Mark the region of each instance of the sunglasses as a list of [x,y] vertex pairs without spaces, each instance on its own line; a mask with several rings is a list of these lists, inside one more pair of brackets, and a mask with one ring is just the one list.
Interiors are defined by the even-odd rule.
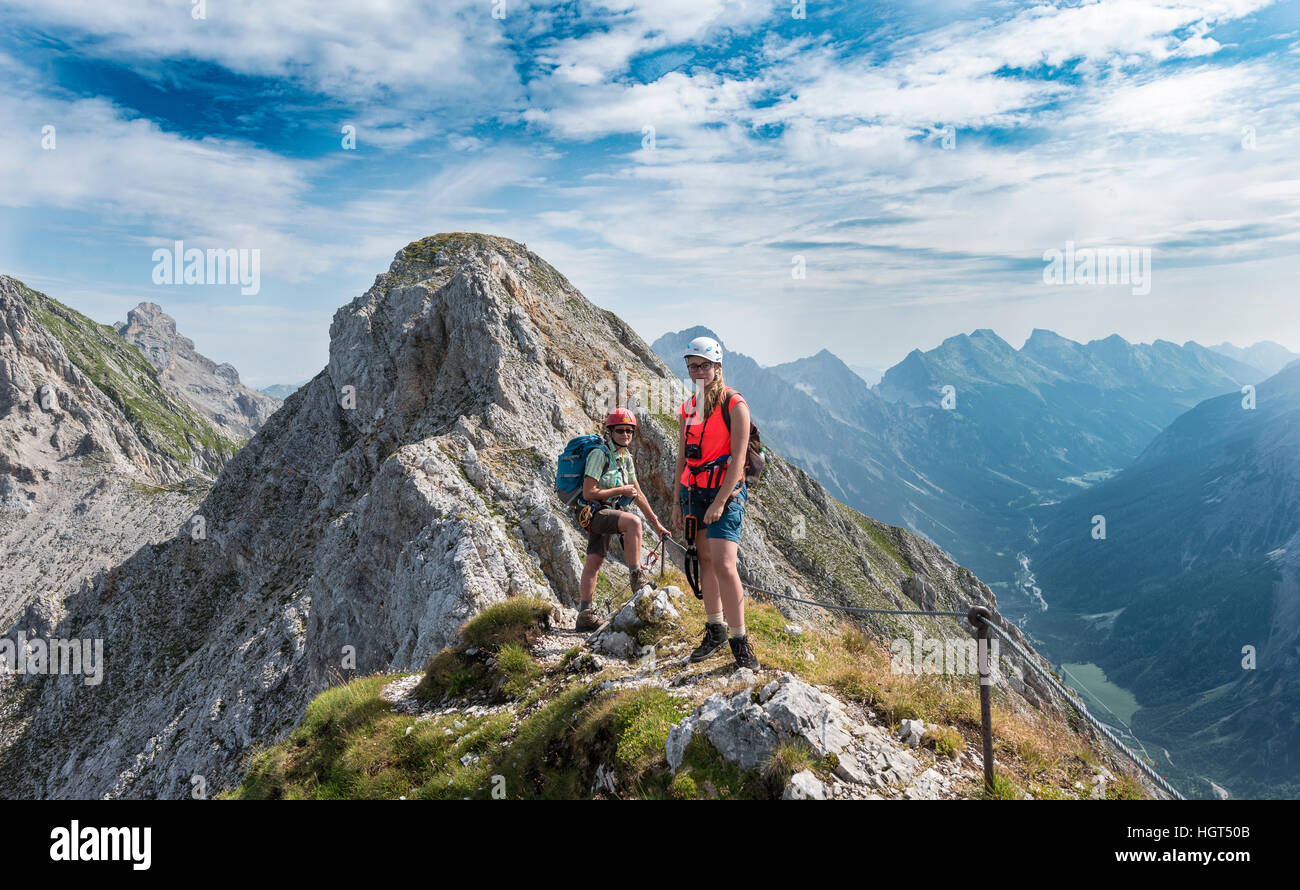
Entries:
[[687,367],[690,372],[696,372],[712,366],[713,363],[709,362],[688,362]]
[[612,432],[616,434],[630,434],[634,432],[634,428],[629,426],[625,426],[623,427],[617,427],[613,428]]

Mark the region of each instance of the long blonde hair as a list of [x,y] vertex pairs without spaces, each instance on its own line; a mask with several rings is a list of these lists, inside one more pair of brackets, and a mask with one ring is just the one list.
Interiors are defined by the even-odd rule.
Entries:
[[720,405],[726,386],[723,376],[722,368],[719,363],[715,369],[714,378],[706,387],[702,401],[703,417],[706,421],[715,409]]

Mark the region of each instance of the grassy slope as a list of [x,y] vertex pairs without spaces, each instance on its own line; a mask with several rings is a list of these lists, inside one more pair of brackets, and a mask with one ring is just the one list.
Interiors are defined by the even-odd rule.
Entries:
[[[70,360],[107,396],[118,406],[143,443],[177,461],[183,467],[194,467],[196,457],[206,448],[225,461],[232,456],[244,443],[225,437],[192,408],[164,391],[153,368],[136,348],[121,338],[111,326],[102,325],[20,282],[15,282],[26,303],[43,327],[61,343]],[[212,471],[219,469],[219,465],[206,467]]]
[[[527,633],[499,635],[501,608],[487,610],[467,625],[465,641],[437,656],[442,683],[426,678],[422,687],[434,699],[446,693],[453,704],[506,704],[505,712],[468,716],[462,711],[420,720],[391,710],[379,691],[401,675],[366,676],[325,691],[309,705],[302,724],[283,741],[250,756],[246,780],[221,796],[234,799],[415,798],[591,798],[598,767],[613,770],[621,798],[770,798],[778,796],[790,774],[807,767],[829,778],[834,759],[818,760],[806,748],[786,747],[760,771],[747,774],[722,761],[703,737],[691,741],[683,769],[671,776],[663,752],[668,729],[717,688],[704,683],[694,690],[647,688],[598,690],[603,681],[629,670],[617,661],[596,676],[569,673],[569,661],[581,656],[575,646],[556,666],[537,665],[517,641]],[[979,744],[978,691],[973,677],[892,674],[888,644],[846,623],[787,635],[785,618],[771,605],[750,601],[746,624],[765,668],[787,670],[867,708],[891,726],[907,716],[946,726],[920,755],[933,760]],[[1119,774],[1114,762],[1069,726],[1034,715],[1015,715],[995,690],[994,728],[1001,783],[992,795],[973,785],[963,796],[1077,798],[1100,764]],[[661,653],[680,643],[693,646],[703,628],[702,605],[687,595],[684,625],[662,627]],[[664,676],[717,673],[718,663],[664,666]],[[1109,787],[1111,797],[1142,796],[1139,785],[1124,775]],[[519,616],[531,611],[518,602],[512,606]]]

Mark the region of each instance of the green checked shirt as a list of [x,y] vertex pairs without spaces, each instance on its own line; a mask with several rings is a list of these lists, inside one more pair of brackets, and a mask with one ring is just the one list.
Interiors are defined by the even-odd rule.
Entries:
[[[638,481],[632,454],[628,451],[618,456],[616,462],[610,460],[610,450],[617,454],[617,449],[611,445],[592,449],[588,456],[583,475],[596,479],[598,489],[609,489]],[[633,498],[617,498],[612,500],[615,506],[624,506],[632,502]]]

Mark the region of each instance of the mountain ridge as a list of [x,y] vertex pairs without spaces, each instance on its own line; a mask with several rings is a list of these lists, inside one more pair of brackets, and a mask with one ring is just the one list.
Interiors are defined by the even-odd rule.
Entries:
[[[544,260],[510,239],[470,233],[446,233],[407,244],[369,290],[338,310],[332,320],[329,364],[283,405],[221,471],[196,512],[206,533],[196,537],[191,521],[176,535],[90,577],[55,616],[29,608],[11,633],[103,639],[108,659],[102,685],[90,687],[32,675],[0,687],[0,794],[18,797],[182,797],[197,775],[213,790],[238,783],[246,751],[287,735],[312,697],[337,679],[377,671],[415,670],[456,636],[465,618],[515,595],[547,596],[564,608],[576,602],[582,538],[554,494],[554,457],[574,434],[590,432],[606,410],[601,382],[628,381],[619,397],[644,412],[636,448],[644,489],[662,516],[675,496],[675,396],[656,404],[654,393],[678,382],[619,317],[592,305]],[[929,542],[846,509],[804,473],[773,454],[765,474],[765,494],[752,500],[742,540],[741,578],[766,589],[798,590],[823,601],[899,608],[921,600],[940,608],[976,602],[997,609],[991,590]],[[1004,678],[1014,701],[1054,708],[1054,694],[1031,676],[1011,674]],[[837,541],[791,533],[791,515],[818,518]],[[866,620],[881,633],[909,632],[915,620]],[[948,630],[969,637],[969,630],[945,619]]]
[[[1288,762],[1300,739],[1282,716],[1300,707],[1300,687],[1293,682],[1300,593],[1300,365],[1292,364],[1257,385],[1252,409],[1243,394],[1231,393],[1204,401],[1175,420],[1121,473],[1074,497],[1039,511],[1039,544],[1029,551],[1049,610],[1030,619],[1028,627],[1066,657],[1097,662],[1115,682],[1139,696],[1142,706],[1134,716],[1134,729],[1178,754],[1173,771],[1212,795],[1203,775],[1240,796],[1292,796],[1298,791]],[[1259,649],[1258,667],[1244,671],[1242,646],[1249,644]],[[1106,517],[1106,540],[1088,540],[1094,516]],[[1112,615],[1103,625],[1089,620],[1101,612]]]
[[197,495],[239,447],[186,402],[167,392],[144,357],[113,330],[8,276],[0,276],[0,558],[0,623],[7,625],[18,613],[31,607],[51,621],[61,614],[63,600],[80,589],[86,572],[112,566],[138,549],[171,536],[192,510]]

